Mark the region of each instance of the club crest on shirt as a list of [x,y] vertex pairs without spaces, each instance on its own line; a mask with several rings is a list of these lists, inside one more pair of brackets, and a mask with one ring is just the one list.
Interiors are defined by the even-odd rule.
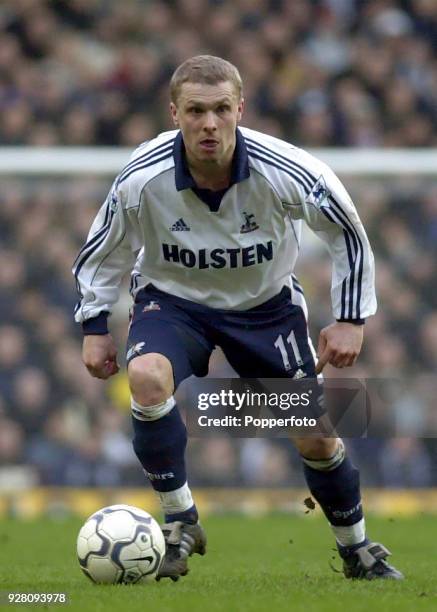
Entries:
[[242,213],[244,217],[245,221],[245,223],[241,225],[240,229],[240,233],[247,233],[257,230],[255,229],[259,229],[259,225],[257,223],[255,219],[255,215],[253,214],[249,214],[243,211]]
[[157,311],[161,310],[161,308],[159,304],[156,301],[152,300],[143,308],[142,312]]
[[329,206],[328,199],[330,192],[327,187],[324,177],[321,175],[313,186],[311,190],[306,199],[306,201],[314,206],[319,209],[323,206],[327,207]]

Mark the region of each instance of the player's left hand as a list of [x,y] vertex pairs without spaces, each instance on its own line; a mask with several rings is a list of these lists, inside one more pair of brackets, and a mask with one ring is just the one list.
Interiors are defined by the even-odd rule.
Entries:
[[316,368],[316,373],[319,374],[328,363],[337,368],[342,368],[354,365],[362,347],[364,330],[362,325],[357,325],[346,322],[336,322],[322,329],[320,333],[317,353],[319,358]]

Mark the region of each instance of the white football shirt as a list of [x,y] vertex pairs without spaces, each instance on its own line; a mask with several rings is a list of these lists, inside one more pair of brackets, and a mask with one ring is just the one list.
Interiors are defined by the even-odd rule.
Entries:
[[298,254],[303,220],[324,240],[333,260],[331,295],[334,319],[365,319],[376,311],[373,255],[364,229],[349,195],[331,169],[308,153],[281,140],[250,129],[237,128],[237,141],[233,161],[231,186],[223,192],[217,193],[197,188],[189,172],[185,159],[182,135],[178,130],[163,133],[138,148],[115,181],[91,228],[87,241],[75,261],[74,271],[80,296],[75,315],[76,322],[85,322],[110,312],[118,298],[122,277],[129,270],[132,274],[131,288],[133,295],[149,283],[168,293],[218,309],[244,310],[258,305],[279,293],[284,285],[290,286],[298,304],[302,300],[300,286],[292,275]]

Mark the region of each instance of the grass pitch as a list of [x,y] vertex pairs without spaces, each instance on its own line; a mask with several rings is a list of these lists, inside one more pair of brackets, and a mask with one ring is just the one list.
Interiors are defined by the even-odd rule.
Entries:
[[[4,592],[67,592],[70,602],[65,608],[69,611],[182,612],[246,612],[283,611],[322,612],[389,611],[404,612],[437,610],[437,519],[425,516],[412,519],[367,519],[368,529],[372,539],[382,542],[394,552],[393,563],[408,576],[404,582],[367,582],[347,581],[330,566],[340,569],[340,562],[333,549],[333,539],[325,521],[319,516],[296,517],[279,514],[261,518],[249,518],[237,515],[214,516],[204,521],[209,540],[208,554],[202,558],[196,555],[190,561],[191,573],[176,584],[167,580],[148,586],[98,586],[91,583],[82,575],[75,557],[75,540],[82,521],[75,519],[43,519],[36,521],[0,520],[0,590]],[[33,607],[64,609],[61,605],[33,605]],[[5,610],[24,606],[3,605]]]

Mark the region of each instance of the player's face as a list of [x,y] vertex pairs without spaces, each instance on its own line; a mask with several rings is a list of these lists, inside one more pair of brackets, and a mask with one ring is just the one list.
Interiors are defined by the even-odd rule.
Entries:
[[200,163],[211,162],[221,166],[231,163],[236,141],[235,133],[237,124],[241,119],[244,101],[238,98],[234,85],[229,80],[215,85],[209,85],[194,83],[183,83],[176,104],[171,103],[170,109],[175,126],[181,129],[189,163]]

